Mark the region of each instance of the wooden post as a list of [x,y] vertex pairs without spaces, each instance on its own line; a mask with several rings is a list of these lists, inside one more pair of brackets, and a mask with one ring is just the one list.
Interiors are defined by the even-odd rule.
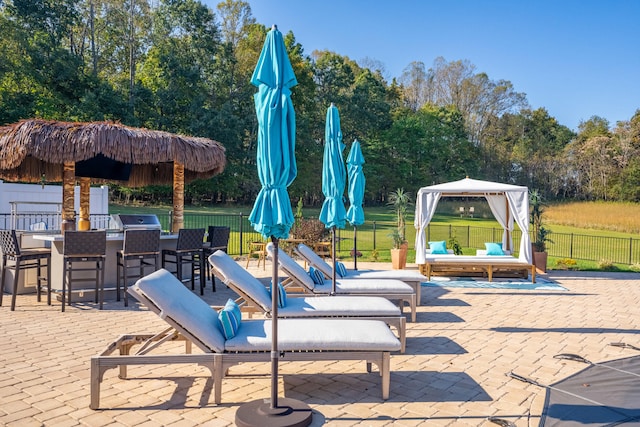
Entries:
[[75,195],[75,162],[64,162],[63,169],[63,207],[61,229],[63,233],[66,230],[75,230],[75,209],[74,205]]
[[184,228],[184,165],[174,161],[173,186],[173,205],[172,232],[177,233],[180,229]]
[[90,219],[90,178],[86,177],[82,177],[79,179],[80,185],[80,217],[78,223],[78,229],[83,231],[90,230],[91,226]]

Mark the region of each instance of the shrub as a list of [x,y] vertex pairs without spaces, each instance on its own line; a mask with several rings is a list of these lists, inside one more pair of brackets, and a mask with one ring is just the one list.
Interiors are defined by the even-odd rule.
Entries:
[[598,268],[602,270],[608,271],[611,270],[615,270],[615,267],[612,261],[611,260],[601,259],[598,263]]
[[297,239],[305,239],[308,243],[319,242],[327,239],[329,235],[329,231],[320,220],[313,218],[300,218],[294,225],[291,230],[291,235]]
[[570,258],[565,258],[561,259],[556,260],[556,267],[559,269],[572,270],[577,268],[577,262],[574,260]]

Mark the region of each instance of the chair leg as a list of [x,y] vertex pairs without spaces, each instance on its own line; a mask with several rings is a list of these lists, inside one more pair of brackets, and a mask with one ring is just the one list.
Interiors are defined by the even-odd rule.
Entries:
[[2,306],[2,302],[3,298],[5,284],[6,266],[6,255],[3,254],[2,261],[2,267],[0,270],[0,274],[2,274],[2,276],[0,280],[0,306]]
[[99,288],[100,290],[99,305],[99,309],[102,310],[103,309],[104,297],[104,278],[105,270],[106,258],[99,262],[100,266],[100,284]]
[[64,261],[63,270],[62,293],[61,304],[62,302],[61,308],[61,312],[65,312],[66,291],[66,286],[68,278],[67,277],[68,272],[67,269],[67,262],[66,260]]
[[18,286],[19,275],[20,269],[20,263],[19,259],[16,259],[15,264],[15,269],[13,285],[12,299],[11,306],[11,311],[15,311],[15,308]]
[[[123,264],[124,262],[119,253],[116,254],[117,264],[117,269],[116,290],[116,301],[120,301],[120,291],[121,273],[121,269],[125,271],[126,273],[126,270],[123,265],[122,268],[121,267],[121,263]],[[126,294],[126,290],[125,289],[125,294]],[[125,305],[126,307],[126,303],[125,301]],[[126,295],[125,296],[126,299]]]
[[205,271],[204,258],[203,253],[198,253],[199,265],[200,288],[200,294],[204,296],[204,290],[206,278]]
[[51,300],[52,287],[51,282],[51,259],[49,255],[46,259],[47,262],[46,269],[47,293],[47,303],[50,307],[51,303],[52,305]]
[[36,264],[37,262],[36,273],[37,276],[36,281],[36,286],[37,302],[41,302],[41,289],[42,283],[40,274],[41,266],[41,259],[37,259]]

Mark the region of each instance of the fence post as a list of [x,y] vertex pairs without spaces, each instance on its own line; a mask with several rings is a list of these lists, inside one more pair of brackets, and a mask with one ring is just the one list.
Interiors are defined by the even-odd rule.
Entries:
[[376,245],[376,222],[374,219],[373,224],[373,250],[376,250],[377,246]]
[[573,259],[573,248],[574,236],[572,232],[570,235],[570,247],[569,258],[572,259]]
[[171,209],[169,212],[169,231],[172,232],[173,230],[173,212]]
[[241,257],[243,254],[243,214],[242,211],[239,215],[239,251]]
[[633,243],[633,239],[631,236],[629,239],[629,257],[628,264],[631,265],[632,263],[632,253]]

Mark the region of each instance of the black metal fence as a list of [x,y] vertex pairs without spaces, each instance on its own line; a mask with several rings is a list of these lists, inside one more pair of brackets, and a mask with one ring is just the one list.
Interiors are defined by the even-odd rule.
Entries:
[[[554,243],[547,243],[547,252],[553,257],[592,261],[606,261],[621,264],[640,264],[640,238],[622,238],[569,233],[553,233],[551,237]],[[248,215],[242,213],[234,215],[222,214],[186,214],[184,219],[185,227],[194,228],[206,228],[210,225],[230,226],[231,232],[228,250],[231,255],[242,255],[246,253],[249,242],[263,240],[262,236],[253,229],[248,220]],[[467,226],[456,226],[432,223],[427,228],[427,240],[448,240],[455,238],[462,247],[469,248],[484,249],[484,242],[501,242],[503,230],[499,228],[494,228]],[[389,235],[395,227],[393,223],[371,221],[357,228],[357,250],[365,253],[377,250],[386,250],[390,248],[392,241]],[[30,230],[35,223],[44,223],[48,230],[59,230],[59,216],[54,213],[49,214],[22,214],[11,216],[11,214],[0,214],[0,228],[5,229]],[[353,250],[354,244],[354,228],[348,225],[345,229],[337,229],[338,246],[337,250],[341,252]],[[91,228],[112,228],[109,215],[91,215]],[[171,230],[171,211],[158,216],[164,230]],[[406,237],[412,247],[415,240],[415,231],[410,224],[406,230]],[[513,231],[514,249],[518,250],[522,233],[517,229]]]

